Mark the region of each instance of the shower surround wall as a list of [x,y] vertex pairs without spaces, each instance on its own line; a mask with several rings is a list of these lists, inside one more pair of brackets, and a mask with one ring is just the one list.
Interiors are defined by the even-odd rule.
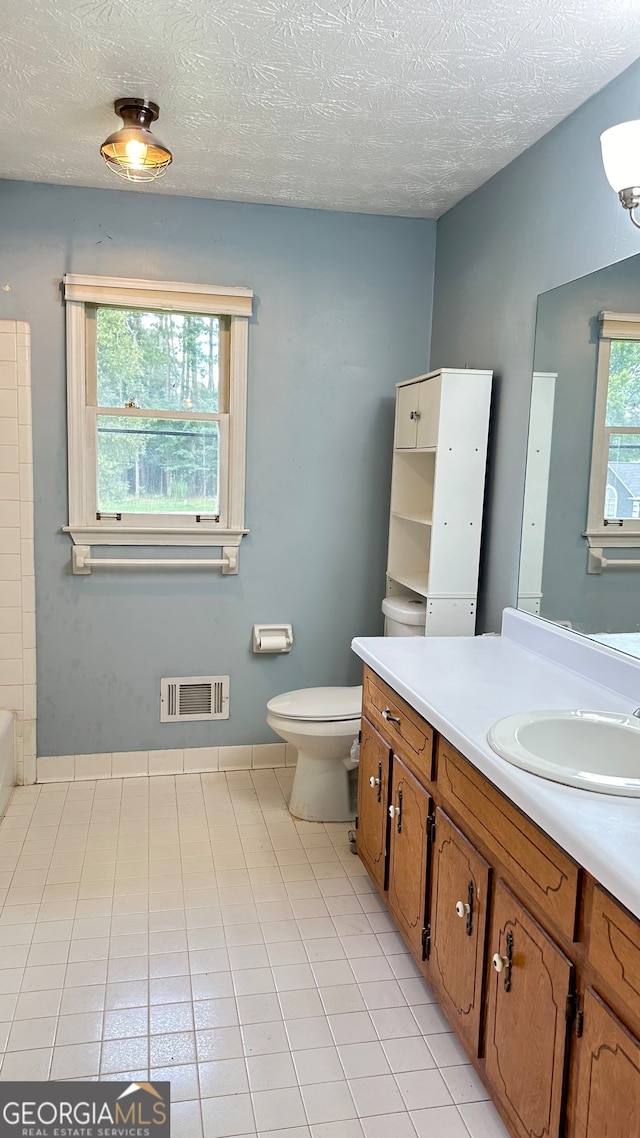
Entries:
[[0,817],[3,815],[11,797],[14,781],[14,759],[15,741],[14,716],[12,712],[0,710]]
[[0,708],[14,712],[13,771],[9,770],[10,749],[0,751],[0,812],[8,785],[36,782],[36,692],[33,497],[29,324],[20,321],[0,320]]

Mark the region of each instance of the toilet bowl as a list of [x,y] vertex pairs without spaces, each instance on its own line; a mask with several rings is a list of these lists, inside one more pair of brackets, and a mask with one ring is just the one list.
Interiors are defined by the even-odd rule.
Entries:
[[267,724],[283,739],[297,748],[298,756],[289,809],[293,816],[309,821],[328,822],[350,821],[354,817],[350,805],[348,762],[351,746],[360,729],[362,687],[324,687],[297,690],[273,697],[267,704]]

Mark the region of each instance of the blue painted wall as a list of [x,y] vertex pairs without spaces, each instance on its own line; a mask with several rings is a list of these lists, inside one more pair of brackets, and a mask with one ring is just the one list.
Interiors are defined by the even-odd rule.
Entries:
[[605,128],[638,114],[639,61],[631,68],[438,222],[435,292],[431,366],[470,366],[493,369],[497,378],[481,593],[480,630],[498,630],[503,607],[516,599],[527,430],[537,296],[542,292],[640,251],[640,232],[634,228],[605,179],[600,156],[599,135]]
[[[264,704],[273,694],[299,686],[358,683],[360,667],[348,648],[353,635],[381,633],[388,515],[394,383],[425,370],[429,355],[435,232],[434,222],[227,203],[135,193],[0,182],[0,285],[10,284],[11,292],[0,291],[0,317],[28,320],[32,335],[38,679],[38,751],[39,755],[253,743],[275,739],[264,721]],[[251,532],[240,548],[240,575],[96,572],[83,579],[70,574],[70,539],[59,531],[67,521],[64,311],[58,286],[64,272],[246,285],[256,291],[255,316],[250,327],[248,458],[246,521]],[[221,673],[231,675],[231,718],[227,723],[159,725],[159,677]],[[296,645],[288,656],[257,657],[249,649],[252,623],[292,621]]]

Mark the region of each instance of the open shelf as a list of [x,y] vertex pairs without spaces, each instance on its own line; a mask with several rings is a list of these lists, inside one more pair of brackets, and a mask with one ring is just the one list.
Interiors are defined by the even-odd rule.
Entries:
[[416,524],[430,526],[433,524],[431,517],[424,517],[401,512],[396,510],[392,510],[391,513],[393,517]]
[[427,597],[428,578],[428,574],[419,572],[393,572],[389,571],[387,575],[389,580],[393,581],[402,586],[423,597]]
[[399,447],[394,447],[394,453],[404,455],[408,454],[415,455],[435,455],[437,452],[437,446],[431,446],[429,447],[416,447],[411,449]]
[[430,543],[432,530],[430,526],[417,525],[412,521],[392,514],[390,521],[390,536],[388,573],[395,578],[410,576],[424,581],[425,589],[429,566]]
[[435,473],[435,452],[396,451],[394,459],[391,500],[391,511],[395,516],[413,519],[431,519]]

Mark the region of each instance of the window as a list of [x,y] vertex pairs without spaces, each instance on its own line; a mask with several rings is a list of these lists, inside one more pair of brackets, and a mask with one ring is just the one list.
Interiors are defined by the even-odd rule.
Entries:
[[252,292],[244,288],[221,288],[161,282],[66,276],[69,456],[69,532],[76,544],[238,546],[244,532],[244,487],[248,319],[252,308]]
[[600,333],[588,517],[586,535],[591,546],[640,545],[639,501],[640,497],[640,314],[620,314],[604,312],[600,314]]

